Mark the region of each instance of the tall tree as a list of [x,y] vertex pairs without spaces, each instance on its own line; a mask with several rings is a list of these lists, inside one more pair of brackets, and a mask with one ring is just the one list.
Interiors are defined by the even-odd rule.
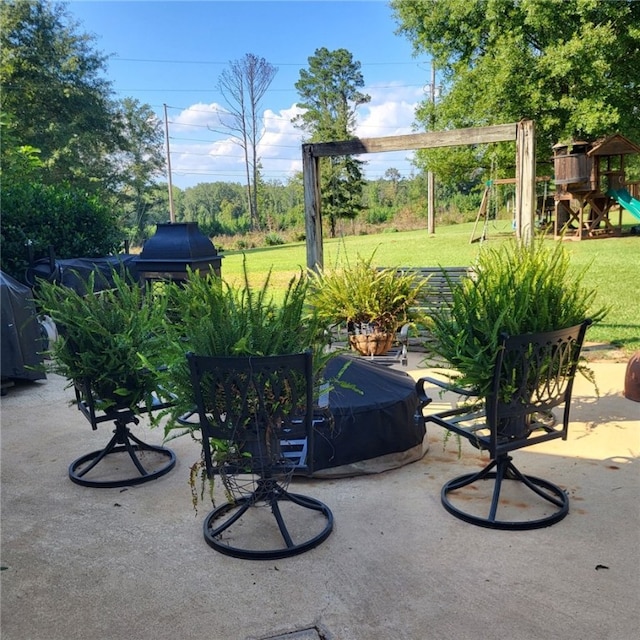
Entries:
[[[330,51],[324,47],[316,50],[314,55],[308,58],[309,69],[302,69],[295,87],[300,97],[298,107],[304,111],[293,119],[294,125],[309,134],[307,142],[326,142],[353,139],[355,131],[358,106],[370,102],[370,96],[361,92],[364,82],[360,63],[353,60],[352,54],[345,49]],[[335,236],[336,218],[353,218],[360,212],[363,184],[362,163],[351,156],[340,158],[322,159],[321,182],[321,207],[329,216],[331,235]]]
[[[398,31],[412,41],[415,53],[428,53],[442,72],[444,90],[436,106],[426,100],[417,113],[417,119],[427,124],[433,115],[436,129],[497,124],[528,118],[536,120],[539,154],[550,154],[553,143],[579,138],[592,140],[618,131],[636,141],[640,141],[640,2],[629,0],[610,2],[595,0],[436,0],[427,3],[410,0],[392,0],[391,5],[399,26]],[[446,163],[451,154],[441,150],[429,152],[428,157],[436,164]],[[478,156],[468,149],[463,160],[465,167],[479,161]]]
[[114,113],[111,84],[103,76],[106,58],[92,48],[93,37],[79,32],[77,23],[71,19],[64,5],[47,3],[43,0],[2,0],[0,15],[0,83],[2,87],[2,110],[9,115],[12,137],[20,145],[39,149],[42,164],[41,181],[49,183],[67,181],[92,190],[109,182],[109,165],[104,163],[105,156],[115,151],[120,145],[120,128]]
[[244,151],[247,194],[252,229],[259,227],[258,197],[259,181],[259,168],[258,145],[264,133],[264,125],[260,110],[261,101],[272,82],[278,70],[264,59],[253,54],[246,54],[242,59],[229,62],[229,67],[222,72],[218,81],[218,87],[228,107],[228,111],[221,120],[221,124],[226,132],[230,133]]
[[164,135],[161,122],[155,113],[148,104],[142,104],[136,99],[126,98],[119,103],[118,115],[122,132],[122,150],[112,158],[114,164],[113,173],[118,176],[118,200],[124,211],[124,217],[129,226],[136,230],[133,238],[136,242],[142,240],[150,211],[157,202],[157,191],[152,188],[156,178],[162,175],[165,166],[164,145]]

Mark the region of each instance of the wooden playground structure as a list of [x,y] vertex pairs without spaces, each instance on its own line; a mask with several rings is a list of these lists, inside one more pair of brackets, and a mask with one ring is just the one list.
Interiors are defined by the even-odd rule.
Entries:
[[[570,144],[557,143],[553,148],[555,183],[555,210],[553,228],[555,237],[577,240],[605,236],[622,235],[622,210],[626,209],[640,220],[640,201],[638,197],[638,183],[627,183],[625,179],[625,156],[640,153],[640,147],[620,134],[615,134],[594,142],[576,141]],[[613,212],[618,212],[617,222],[612,221]]]
[[[554,176],[537,176],[535,182],[544,186],[544,193],[538,192],[536,198],[536,227],[553,232],[555,238],[576,239],[618,236],[622,234],[622,212],[624,208],[640,221],[640,182],[627,182],[625,176],[625,157],[631,154],[640,153],[640,147],[620,134],[615,134],[594,142],[574,141],[570,145],[559,143],[553,147]],[[470,239],[471,243],[486,240],[488,223],[492,216],[497,217],[497,189],[501,185],[512,185],[517,181],[513,178],[500,178],[487,181]],[[617,212],[617,222],[611,218]],[[552,179],[555,184],[555,192],[551,186]],[[482,219],[483,225],[479,228]]]

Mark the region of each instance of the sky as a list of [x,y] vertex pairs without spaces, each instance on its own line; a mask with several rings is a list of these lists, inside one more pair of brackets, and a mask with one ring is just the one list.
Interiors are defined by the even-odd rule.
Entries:
[[[218,111],[225,108],[224,98],[216,88],[222,71],[251,52],[279,69],[261,102],[265,129],[259,148],[264,179],[283,181],[301,169],[301,146],[304,133],[291,124],[299,98],[294,85],[316,49],[347,49],[360,65],[365,84],[363,90],[372,100],[359,108],[356,135],[365,138],[413,133],[415,107],[429,95],[430,61],[425,56],[414,58],[410,41],[394,32],[398,28],[387,2],[379,0],[287,0],[183,1],[73,0],[67,4],[71,16],[78,21],[78,30],[94,36],[93,48],[109,56],[105,73],[119,99],[131,97],[150,105],[164,124],[167,113],[172,184],[181,188],[212,181],[244,182],[243,151],[229,137],[211,130],[220,128]],[[412,174],[411,151],[364,155],[366,176],[370,179],[381,177],[388,168],[396,168],[404,177]]]

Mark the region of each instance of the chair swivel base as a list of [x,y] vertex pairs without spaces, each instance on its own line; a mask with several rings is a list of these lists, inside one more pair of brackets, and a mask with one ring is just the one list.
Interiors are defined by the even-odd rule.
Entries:
[[[249,495],[238,498],[235,502],[228,502],[216,508],[207,515],[203,529],[205,540],[209,546],[223,554],[243,559],[262,560],[270,560],[288,557],[302,553],[315,547],[327,539],[333,528],[333,515],[328,506],[318,500],[302,495],[288,492],[274,481],[259,481],[257,490]],[[265,508],[269,509],[276,522],[282,541],[276,548],[256,549],[233,545],[233,534],[229,530],[235,523],[242,527],[242,519],[250,509]],[[288,502],[302,509],[319,512],[324,518],[323,529],[302,536],[302,540],[294,540],[280,507],[282,502]],[[257,505],[263,502],[264,506]],[[257,531],[257,536],[262,532]]]
[[[116,423],[116,429],[112,438],[104,449],[87,454],[73,461],[69,467],[69,477],[74,483],[85,486],[100,488],[111,488],[138,485],[160,477],[169,472],[176,465],[176,456],[172,450],[162,447],[147,444],[132,434],[126,426]],[[139,475],[104,479],[100,480],[86,477],[89,472],[97,467],[97,465],[111,456],[127,452]],[[161,466],[154,465],[153,470],[148,470],[142,463],[138,454],[142,452],[152,452],[166,459]]]
[[[569,499],[567,493],[555,484],[540,478],[523,474],[512,464],[510,456],[504,455],[492,461],[479,472],[462,475],[449,481],[441,489],[441,501],[445,509],[454,516],[468,523],[484,527],[505,530],[530,530],[549,526],[562,520],[569,513]],[[503,481],[518,482],[552,506],[554,510],[548,515],[540,518],[527,520],[498,520],[497,513]],[[489,514],[486,518],[470,513],[453,504],[450,494],[455,491],[481,480],[494,480],[494,485]]]

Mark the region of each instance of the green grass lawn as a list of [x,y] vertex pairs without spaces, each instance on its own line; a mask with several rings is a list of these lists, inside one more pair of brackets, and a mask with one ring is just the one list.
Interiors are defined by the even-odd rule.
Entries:
[[[591,327],[587,335],[588,342],[609,343],[622,350],[622,355],[630,354],[640,349],[640,235],[564,242],[576,271],[587,269],[586,283],[592,283],[597,291],[595,306],[607,305],[611,308],[608,316],[600,323]],[[473,264],[484,243],[470,241],[474,224],[470,223],[438,227],[434,235],[429,235],[426,230],[384,233],[324,240],[324,268],[342,264],[359,254],[368,257],[375,251],[373,263],[379,266],[465,266]],[[271,268],[274,291],[283,288],[291,277],[306,267],[306,248],[304,242],[282,246],[225,252],[222,267],[223,277],[232,282],[241,276],[243,256],[246,257],[248,273],[252,282],[262,282]],[[495,221],[488,224],[486,244],[494,245],[512,236],[510,221]],[[482,232],[479,225],[476,235]]]

